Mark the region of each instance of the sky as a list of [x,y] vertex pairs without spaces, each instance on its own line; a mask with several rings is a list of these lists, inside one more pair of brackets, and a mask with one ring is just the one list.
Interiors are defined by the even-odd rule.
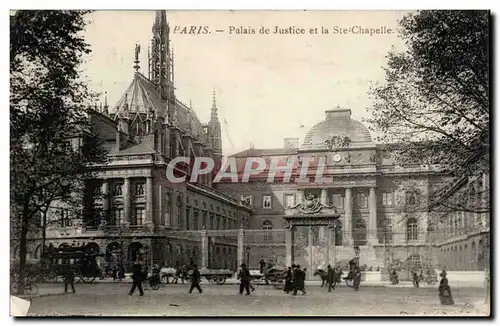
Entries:
[[[387,61],[386,56],[393,46],[397,51],[404,50],[404,43],[397,35],[398,21],[406,12],[401,11],[167,11],[167,18],[172,30],[193,26],[206,26],[211,33],[194,35],[171,33],[171,44],[174,48],[176,96],[186,104],[191,104],[202,123],[209,120],[213,89],[216,93],[219,117],[222,127],[224,154],[228,155],[249,148],[252,143],[255,148],[283,148],[285,137],[298,137],[301,144],[306,133],[312,126],[325,118],[325,111],[340,106],[352,109],[352,118],[360,120],[367,115],[366,110],[371,104],[368,91],[372,83],[384,83],[383,67]],[[150,43],[155,11],[96,11],[89,16],[90,23],[84,35],[93,52],[83,67],[92,89],[101,92],[107,92],[109,105],[112,109],[133,79],[135,44],[141,44],[140,69],[147,77],[147,48]],[[272,34],[276,25],[281,29],[303,29],[306,34]],[[395,32],[375,35],[359,34],[360,29],[371,28]],[[262,27],[270,30],[269,34],[258,33]],[[338,34],[343,29],[351,29],[353,33]],[[328,29],[329,34],[321,34],[321,28]],[[256,34],[242,34],[253,29]],[[317,28],[318,34],[310,31]]]

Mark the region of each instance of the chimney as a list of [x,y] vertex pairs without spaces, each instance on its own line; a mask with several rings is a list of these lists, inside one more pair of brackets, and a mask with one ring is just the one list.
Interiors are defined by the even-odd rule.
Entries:
[[299,138],[284,138],[284,148],[287,149],[294,149],[298,148],[299,140]]

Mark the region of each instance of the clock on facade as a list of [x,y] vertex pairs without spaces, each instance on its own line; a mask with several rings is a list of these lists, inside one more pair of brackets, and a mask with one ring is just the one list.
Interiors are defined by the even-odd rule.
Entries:
[[338,154],[334,154],[333,157],[333,161],[336,162],[340,162],[342,160],[342,156],[341,155],[337,153]]

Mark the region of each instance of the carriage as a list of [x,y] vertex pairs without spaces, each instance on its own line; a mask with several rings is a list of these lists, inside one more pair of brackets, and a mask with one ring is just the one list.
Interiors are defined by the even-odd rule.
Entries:
[[274,287],[278,289],[282,289],[284,288],[287,269],[286,267],[274,266],[270,268],[264,273],[264,277],[267,284],[271,283]]
[[72,270],[75,274],[75,278],[79,279],[85,283],[90,283],[94,282],[95,278],[100,276],[102,272],[97,263],[97,258],[105,255],[93,252],[77,251],[59,251],[61,252],[47,253],[43,256],[45,262],[46,274],[51,275],[51,277],[57,281],[57,278],[61,277],[68,269]]

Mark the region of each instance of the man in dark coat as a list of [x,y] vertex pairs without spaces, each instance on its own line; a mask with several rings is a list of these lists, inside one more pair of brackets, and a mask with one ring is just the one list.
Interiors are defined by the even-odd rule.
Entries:
[[328,265],[327,268],[327,276],[328,288],[328,292],[331,292],[332,289],[335,289],[335,272],[332,268],[331,265]]
[[293,268],[289,267],[288,268],[285,275],[285,283],[284,292],[288,293],[292,291],[293,290],[292,287],[293,274],[292,269]]
[[241,267],[238,277],[240,280],[240,287],[239,294],[243,294],[244,289],[246,291],[246,295],[250,295],[250,273],[245,264],[242,264]]
[[136,288],[138,288],[140,294],[138,295],[142,296],[144,295],[143,286],[142,288],[142,283],[146,278],[146,276],[142,269],[142,267],[141,263],[137,261],[138,262],[135,262],[132,269],[133,271],[132,280],[133,278],[133,284],[131,289],[128,295],[133,295],[133,292],[134,294]]
[[64,276],[65,289],[65,293],[69,292],[68,291],[68,285],[70,285],[72,290],[72,293],[76,293],[74,285],[74,273],[70,266],[67,268],[66,268]]
[[300,290],[302,292],[303,296],[306,292],[304,288],[305,278],[305,273],[300,269],[300,265],[297,265],[295,270],[293,274],[294,280],[294,286],[293,295],[296,295],[298,290]]
[[196,288],[199,292],[201,294],[203,292],[199,284],[200,284],[201,276],[200,272],[198,269],[196,264],[193,264],[193,271],[191,277],[191,286],[189,292],[190,293]]

